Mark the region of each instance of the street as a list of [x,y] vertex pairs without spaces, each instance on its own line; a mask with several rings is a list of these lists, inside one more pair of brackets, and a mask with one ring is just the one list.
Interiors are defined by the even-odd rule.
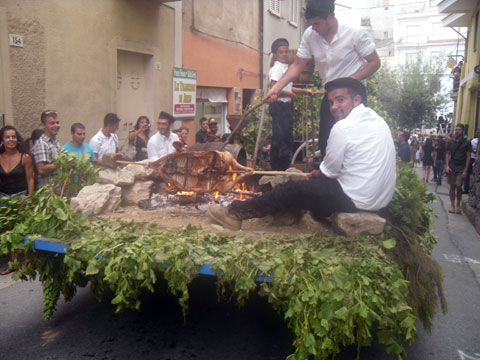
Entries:
[[[0,359],[133,359],[137,358],[148,359],[283,359],[293,352],[292,342],[293,337],[282,318],[276,314],[266,300],[258,296],[252,296],[244,308],[238,309],[235,303],[217,302],[214,277],[201,277],[194,281],[191,287],[190,309],[184,324],[180,306],[174,297],[166,293],[166,283],[159,283],[155,294],[145,294],[140,312],[131,311],[115,314],[109,298],[99,304],[88,289],[80,289],[71,303],[60,302],[52,320],[46,321],[42,319],[42,296],[40,282],[13,282],[8,275],[0,278]],[[447,184],[435,188],[435,184],[427,183],[428,190],[437,193],[437,200],[432,203],[435,217],[434,229],[441,241],[436,245],[433,255],[442,267],[444,276],[444,288],[449,307],[447,316],[437,312],[431,335],[425,332],[418,323],[418,337],[415,343],[407,349],[408,359],[421,360],[480,360],[480,237],[464,215],[451,214],[446,211],[449,205]],[[382,345],[374,345],[361,351],[360,359],[390,359]],[[336,359],[344,360],[356,358],[355,347],[345,349]]]

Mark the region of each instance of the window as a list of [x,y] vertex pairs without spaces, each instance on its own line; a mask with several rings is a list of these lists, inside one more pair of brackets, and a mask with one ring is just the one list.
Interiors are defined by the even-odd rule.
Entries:
[[371,27],[371,19],[368,17],[362,17],[361,20],[361,26],[364,27]]
[[388,39],[388,30],[387,32],[383,32],[383,39]]
[[292,24],[297,25],[298,23],[298,16],[299,10],[298,12],[299,6],[299,0],[289,0],[289,22]]
[[418,55],[417,53],[406,53],[405,55],[405,59],[406,63],[413,63],[417,61]]
[[406,42],[409,43],[415,43],[415,44],[420,42],[420,26],[418,25],[411,25],[406,27]]
[[280,16],[280,0],[269,0],[269,11],[274,14],[278,16]]
[[436,34],[437,35],[441,34],[443,30],[443,26],[441,22],[434,22],[436,23],[432,23],[432,34]]

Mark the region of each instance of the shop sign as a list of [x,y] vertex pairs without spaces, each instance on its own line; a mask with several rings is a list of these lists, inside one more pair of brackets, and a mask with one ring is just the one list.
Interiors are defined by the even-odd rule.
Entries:
[[177,119],[191,119],[195,117],[196,91],[196,84],[197,74],[195,70],[180,68],[175,67],[173,75],[173,116]]

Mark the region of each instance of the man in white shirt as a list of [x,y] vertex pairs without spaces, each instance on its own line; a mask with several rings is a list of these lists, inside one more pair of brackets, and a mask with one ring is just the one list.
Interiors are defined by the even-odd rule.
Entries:
[[[372,38],[365,30],[350,28],[339,24],[334,14],[335,6],[335,0],[308,0],[305,15],[311,26],[305,30],[293,64],[288,69],[284,76],[273,86],[266,96],[271,102],[276,100],[283,87],[296,78],[302,71],[313,55],[318,70],[321,76],[324,87],[326,83],[341,77],[349,77],[359,80],[365,80],[380,68],[380,61]],[[324,157],[326,152],[326,146],[329,133],[335,121],[330,114],[327,93],[323,100],[320,111],[320,124],[319,147]],[[366,106],[366,90],[361,93],[362,101]]]
[[179,141],[179,137],[174,133],[170,132],[171,125],[174,123],[175,119],[171,114],[162,111],[159,115],[157,122],[157,127],[158,131],[148,140],[147,146],[148,160],[154,161],[164,156],[176,151],[173,145],[174,141]]
[[104,154],[112,154],[119,153],[123,156],[124,154],[118,152],[119,143],[118,136],[115,134],[119,127],[120,120],[116,114],[112,113],[107,113],[104,118],[104,125],[90,140],[89,144],[93,150],[98,164],[102,158]]
[[390,129],[383,119],[372,110],[362,104],[361,92],[363,86],[360,81],[350,78],[340,78],[326,84],[331,113],[337,121],[332,129],[328,142],[327,154],[319,169],[309,173],[309,181],[297,182],[292,181],[279,186],[257,198],[245,201],[236,201],[227,207],[210,205],[208,211],[211,218],[230,229],[239,230],[243,219],[262,217],[284,209],[303,209],[311,211],[315,217],[325,217],[337,212],[355,212],[361,210],[376,211],[386,207],[391,200],[394,192],[396,180],[396,170],[395,149]]

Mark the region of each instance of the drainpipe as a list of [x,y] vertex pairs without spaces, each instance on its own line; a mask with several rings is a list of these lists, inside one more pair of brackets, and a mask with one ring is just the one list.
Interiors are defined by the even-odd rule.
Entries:
[[264,67],[263,60],[263,56],[264,38],[263,34],[264,30],[264,0],[260,0],[259,3],[259,36],[259,65],[260,69],[259,74],[259,88],[263,90],[263,65]]

